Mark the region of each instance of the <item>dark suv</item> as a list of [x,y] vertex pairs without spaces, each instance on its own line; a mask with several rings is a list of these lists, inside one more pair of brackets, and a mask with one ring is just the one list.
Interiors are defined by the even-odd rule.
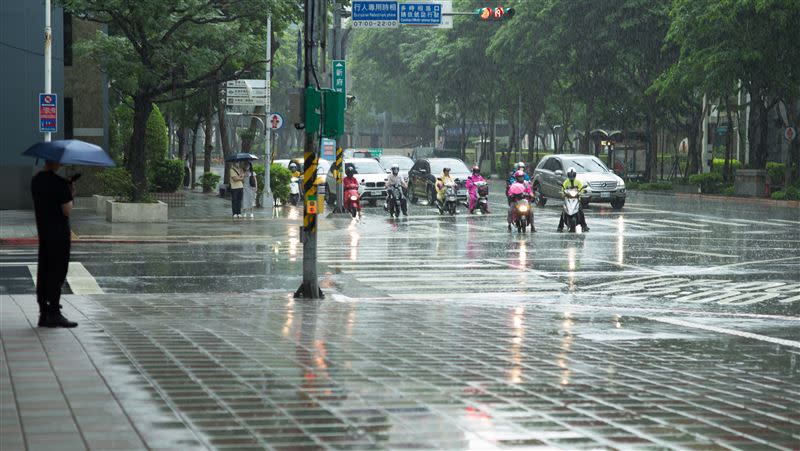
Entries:
[[458,197],[462,199],[466,199],[468,194],[465,188],[465,180],[472,174],[464,162],[456,158],[424,158],[416,161],[412,168],[409,171],[409,197],[412,203],[416,203],[420,199],[427,199],[430,205],[436,200],[436,189],[435,187],[436,179],[442,175],[442,169],[446,167],[450,168],[450,174],[453,179],[457,181],[459,188]]

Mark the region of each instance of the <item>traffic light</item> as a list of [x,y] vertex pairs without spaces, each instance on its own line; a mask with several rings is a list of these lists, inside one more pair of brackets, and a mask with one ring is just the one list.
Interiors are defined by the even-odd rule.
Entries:
[[503,7],[497,7],[493,8],[489,7],[479,8],[480,9],[475,10],[475,14],[479,19],[484,21],[509,19],[513,17],[515,13],[514,8],[510,7],[505,8]]

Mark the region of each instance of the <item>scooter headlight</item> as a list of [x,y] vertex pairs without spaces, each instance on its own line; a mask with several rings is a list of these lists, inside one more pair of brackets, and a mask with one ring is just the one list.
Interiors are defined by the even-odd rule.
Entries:
[[528,212],[528,206],[524,205],[523,205],[519,207],[519,211],[522,213],[524,213]]

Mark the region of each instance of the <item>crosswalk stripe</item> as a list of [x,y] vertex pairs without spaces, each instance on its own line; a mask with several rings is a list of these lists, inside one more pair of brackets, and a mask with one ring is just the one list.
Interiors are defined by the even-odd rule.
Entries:
[[[66,279],[73,294],[102,294],[104,293],[97,283],[95,279],[83,265],[79,262],[70,262]],[[33,279],[35,285],[37,280],[38,266],[34,265],[27,265]]]

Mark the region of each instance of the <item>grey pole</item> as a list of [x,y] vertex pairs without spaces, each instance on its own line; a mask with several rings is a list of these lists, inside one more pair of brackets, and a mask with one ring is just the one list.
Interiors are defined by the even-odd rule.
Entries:
[[273,196],[271,192],[271,181],[270,166],[272,161],[271,156],[271,130],[268,123],[268,119],[271,112],[271,55],[271,49],[272,41],[271,36],[272,30],[271,11],[267,21],[266,56],[266,71],[265,78],[266,98],[264,128],[265,147],[264,160],[265,169],[264,180],[264,189],[262,203],[262,207],[268,208],[272,208],[274,204]]

